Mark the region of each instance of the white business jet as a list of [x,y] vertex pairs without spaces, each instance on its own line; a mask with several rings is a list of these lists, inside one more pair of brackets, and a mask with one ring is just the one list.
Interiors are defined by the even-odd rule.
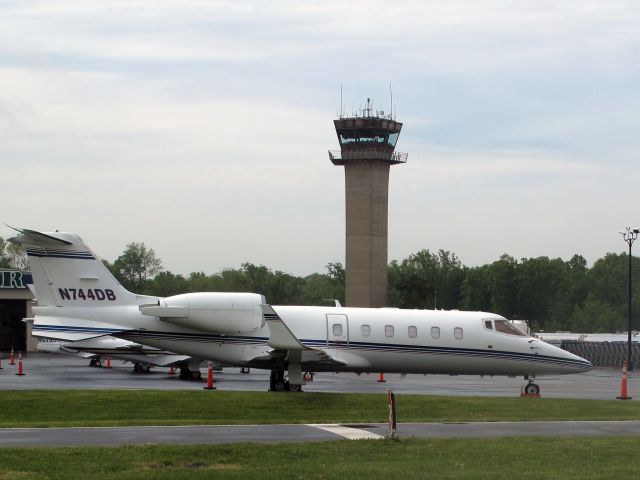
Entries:
[[304,383],[302,371],[499,375],[522,376],[530,382],[525,386],[525,393],[536,394],[540,388],[532,381],[537,375],[578,373],[590,370],[593,366],[588,361],[523,333],[502,316],[483,312],[408,310],[389,308],[357,308],[302,306],[270,306],[260,294],[206,292],[182,294],[165,298],[132,294],[122,287],[100,260],[76,234],[57,232],[43,233],[23,228],[12,241],[26,246],[39,305],[34,308],[34,335],[45,336],[60,333],[81,335],[88,333],[108,335],[145,345],[241,367],[271,369],[270,389],[299,391]]

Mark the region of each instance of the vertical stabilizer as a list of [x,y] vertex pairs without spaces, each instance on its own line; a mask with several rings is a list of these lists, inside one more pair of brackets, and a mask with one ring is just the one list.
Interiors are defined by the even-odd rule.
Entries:
[[134,305],[148,300],[138,296],[126,290],[111,273],[101,261],[76,234],[59,232],[44,233],[21,228],[20,234],[10,239],[10,242],[24,245],[28,256],[37,299],[39,306],[97,306]]

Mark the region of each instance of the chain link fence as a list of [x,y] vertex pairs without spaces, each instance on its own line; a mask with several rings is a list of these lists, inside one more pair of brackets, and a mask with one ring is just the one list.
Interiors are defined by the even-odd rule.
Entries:
[[[590,361],[596,367],[610,367],[621,368],[627,356],[628,342],[589,342],[574,340],[563,340],[560,345],[561,348]],[[631,363],[634,369],[639,368],[640,347],[640,343],[633,341],[631,353],[632,354]]]

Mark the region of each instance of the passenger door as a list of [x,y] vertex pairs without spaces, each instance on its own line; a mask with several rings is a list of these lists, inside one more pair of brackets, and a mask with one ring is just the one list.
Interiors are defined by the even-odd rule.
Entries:
[[349,345],[349,328],[347,315],[341,314],[326,314],[327,330],[327,345],[334,343]]

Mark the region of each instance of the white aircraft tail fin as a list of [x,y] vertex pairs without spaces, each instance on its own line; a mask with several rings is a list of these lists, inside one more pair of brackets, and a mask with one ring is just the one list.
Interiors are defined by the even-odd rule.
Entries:
[[93,306],[134,305],[148,302],[149,298],[136,295],[126,290],[111,273],[98,256],[93,253],[77,234],[58,232],[44,233],[26,229],[15,229],[20,233],[8,241],[24,245],[29,259],[38,306]]

